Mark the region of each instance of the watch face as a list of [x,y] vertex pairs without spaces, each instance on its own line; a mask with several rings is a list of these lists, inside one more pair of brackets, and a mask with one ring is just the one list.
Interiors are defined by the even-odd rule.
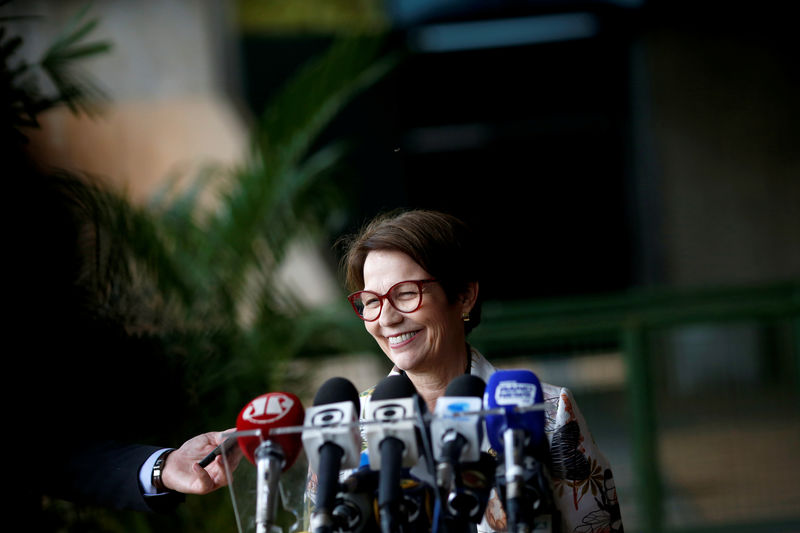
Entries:
[[167,456],[174,450],[169,450],[162,454],[161,454],[154,464],[152,476],[152,482],[155,488],[160,492],[165,492],[168,490],[163,484],[161,478],[163,467],[165,463]]

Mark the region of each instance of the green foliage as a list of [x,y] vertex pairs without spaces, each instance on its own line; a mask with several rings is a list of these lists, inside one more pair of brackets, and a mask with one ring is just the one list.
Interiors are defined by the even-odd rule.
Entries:
[[[89,58],[109,51],[112,45],[105,41],[85,41],[98,25],[97,19],[87,19],[89,5],[76,14],[66,26],[61,34],[49,47],[37,62],[31,63],[16,57],[24,40],[19,36],[9,34],[5,24],[20,17],[0,18],[0,49],[0,97],[3,103],[2,114],[3,131],[1,139],[4,143],[25,141],[21,128],[40,126],[36,116],[58,105],[67,105],[73,112],[94,113],[97,103],[105,99],[105,95],[88,76],[81,73],[75,66],[75,61]],[[48,80],[53,89],[45,89]]]
[[89,77],[84,75],[73,67],[75,61],[106,53],[111,49],[111,44],[105,41],[85,42],[86,37],[98,26],[98,19],[86,20],[90,5],[88,4],[77,13],[66,26],[64,30],[46,51],[40,62],[41,69],[49,76],[56,88],[59,100],[68,106],[74,112],[94,113],[94,105],[105,98],[103,91],[97,87]]
[[[356,94],[385,74],[396,62],[394,55],[383,56],[380,38],[349,38],[334,43],[329,50],[303,67],[273,100],[256,129],[249,159],[231,171],[208,169],[191,185],[180,189],[174,181],[143,208],[118,205],[112,223],[135,237],[130,240],[130,254],[148,274],[152,292],[159,295],[161,315],[169,318],[165,328],[212,346],[197,351],[207,356],[191,355],[187,363],[195,367],[198,400],[231,387],[247,390],[247,394],[277,386],[282,364],[306,352],[338,351],[345,347],[332,344],[325,330],[343,327],[344,322],[332,310],[309,310],[276,279],[288,247],[296,239],[320,236],[328,220],[341,208],[342,200],[324,179],[339,161],[346,147],[338,143],[310,151],[323,128]],[[205,375],[207,367],[217,369],[217,375]]]

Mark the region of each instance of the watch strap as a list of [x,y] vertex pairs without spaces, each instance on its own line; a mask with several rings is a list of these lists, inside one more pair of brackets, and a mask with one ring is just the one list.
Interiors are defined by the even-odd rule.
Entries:
[[160,493],[173,492],[164,486],[162,478],[164,466],[167,458],[174,450],[168,450],[160,455],[153,466],[152,475],[152,483],[157,492]]

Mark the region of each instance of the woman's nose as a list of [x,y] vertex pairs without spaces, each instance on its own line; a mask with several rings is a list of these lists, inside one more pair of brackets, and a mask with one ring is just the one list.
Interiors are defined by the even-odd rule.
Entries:
[[385,301],[381,311],[379,322],[382,326],[393,325],[403,320],[403,314],[393,307],[389,301]]

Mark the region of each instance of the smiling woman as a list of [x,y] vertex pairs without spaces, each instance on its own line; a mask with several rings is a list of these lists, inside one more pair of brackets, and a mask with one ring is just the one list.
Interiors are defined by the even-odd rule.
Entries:
[[[448,214],[426,210],[395,211],[377,217],[358,234],[344,239],[346,252],[342,264],[351,293],[348,298],[354,310],[378,345],[394,365],[389,375],[406,375],[430,413],[435,413],[436,404],[458,377],[469,374],[487,382],[497,369],[466,341],[467,336],[480,321],[480,256],[468,227],[460,220]],[[560,523],[554,524],[553,531],[623,531],[610,465],[596,445],[569,389],[541,382],[541,391],[544,402],[546,449],[536,455],[546,466],[554,506],[553,517],[560,516]],[[501,495],[493,488],[484,512],[471,519],[480,533],[507,530],[508,524]],[[430,484],[433,475],[425,461],[421,461],[403,475],[406,489]],[[486,479],[493,478],[496,454],[485,437],[480,450],[490,466],[480,473]],[[316,479],[311,471],[306,497],[309,514],[314,511]],[[361,393],[362,420],[373,400],[373,388]]]
[[[358,291],[350,295],[350,302],[366,301],[376,307],[362,314],[355,304],[356,313],[363,319],[367,330],[394,365],[394,371],[406,373],[431,410],[452,379],[464,373],[469,366],[470,352],[465,337],[480,321],[479,279],[480,275],[471,232],[463,222],[448,214],[425,210],[412,210],[387,213],[374,219],[360,234],[349,241],[343,263],[349,288]],[[415,286],[418,305],[406,307],[397,303],[398,289]],[[383,305],[386,298],[391,305]]]
[[401,296],[419,302],[419,306],[413,306],[410,311],[403,311],[401,306],[392,304],[393,290],[388,291],[391,305],[384,306],[376,312],[374,321],[364,321],[367,330],[398,370],[406,373],[432,412],[436,401],[453,378],[463,374],[468,365],[469,353],[465,340],[464,317],[468,317],[476,301],[478,289],[476,281],[468,283],[463,292],[450,299],[438,281],[418,286],[409,280],[432,279],[432,275],[405,253],[393,250],[373,250],[367,256],[363,266],[365,290],[383,291],[390,287],[411,287],[416,289],[411,296]]

